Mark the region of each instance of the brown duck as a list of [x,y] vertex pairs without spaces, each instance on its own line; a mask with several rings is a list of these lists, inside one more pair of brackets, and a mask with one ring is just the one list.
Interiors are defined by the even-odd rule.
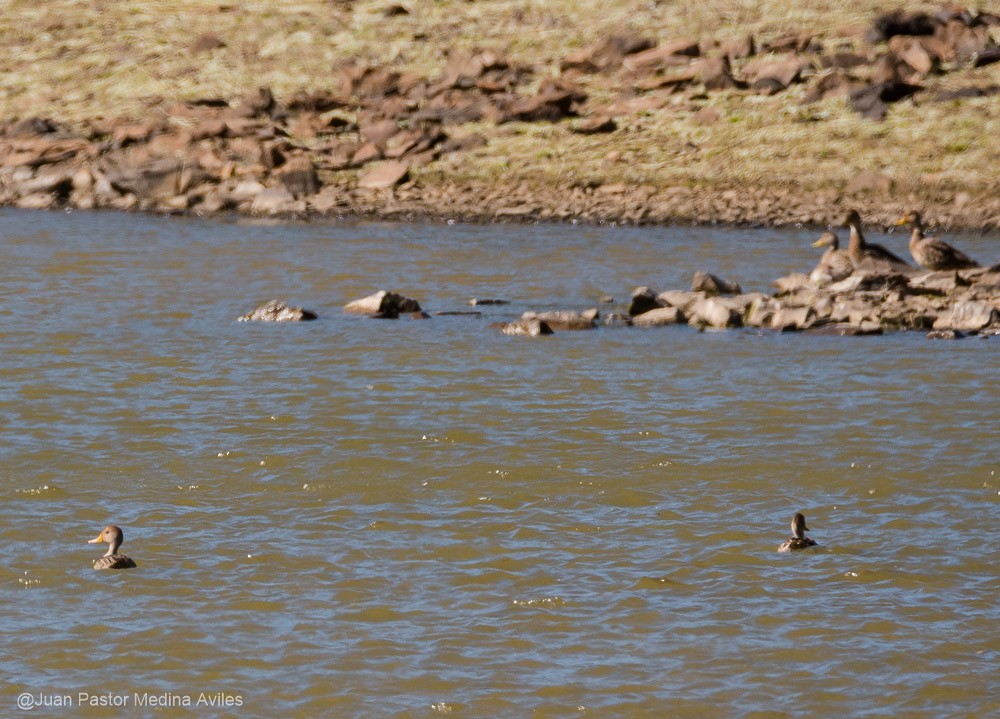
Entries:
[[99,535],[87,543],[106,543],[110,546],[105,554],[94,562],[94,570],[136,568],[136,563],[128,556],[117,551],[123,542],[124,536],[121,528],[115,525],[109,525],[103,529]]
[[907,262],[880,245],[866,243],[861,230],[861,218],[856,210],[850,210],[841,225],[850,228],[850,238],[847,252],[854,266],[857,267],[863,263],[879,265],[892,269],[903,269],[911,267]]
[[913,228],[909,244],[909,250],[917,264],[929,270],[954,270],[981,267],[978,263],[957,249],[937,238],[924,236],[920,212],[910,211],[896,222],[898,226],[909,225]]
[[810,275],[810,279],[815,283],[834,282],[847,278],[854,270],[854,266],[847,252],[840,249],[838,236],[832,230],[824,233],[812,244],[812,248],[827,247],[819,262]]
[[815,541],[805,535],[805,531],[810,531],[806,524],[805,516],[801,513],[796,513],[792,519],[791,526],[793,536],[780,545],[778,551],[782,553],[800,550],[817,545]]

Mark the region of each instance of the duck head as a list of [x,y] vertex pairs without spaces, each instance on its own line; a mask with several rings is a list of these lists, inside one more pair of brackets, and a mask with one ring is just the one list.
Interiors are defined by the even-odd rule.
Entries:
[[861,218],[859,213],[855,210],[850,210],[839,225],[843,227],[852,227],[859,228],[861,224]]
[[93,544],[106,543],[110,545],[105,556],[109,556],[115,554],[125,538],[121,528],[115,525],[107,525],[98,536],[87,542]]
[[915,228],[922,228],[922,219],[919,212],[911,210],[894,223],[897,226],[909,225]]
[[806,521],[804,515],[801,513],[796,513],[791,522],[791,528],[794,537],[800,539],[804,538],[804,533],[807,531],[811,531],[806,525]]

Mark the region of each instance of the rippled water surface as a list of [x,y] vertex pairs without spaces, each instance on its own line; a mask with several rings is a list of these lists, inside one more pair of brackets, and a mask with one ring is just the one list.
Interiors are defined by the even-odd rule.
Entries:
[[[606,328],[533,339],[505,337],[489,325],[529,309],[587,308],[608,293],[623,307],[634,285],[685,289],[694,270],[709,269],[762,292],[777,275],[810,269],[817,259],[809,231],[365,224],[246,224],[106,214],[0,212],[0,419],[0,538],[0,716],[20,716],[18,694],[41,716],[146,715],[165,700],[169,716],[492,717],[980,717],[1000,714],[1000,420],[1000,339],[933,342],[916,333],[857,338],[664,328]],[[508,297],[510,306],[483,307],[483,315],[378,321],[341,314],[342,304],[381,288],[398,289],[433,311],[468,310],[468,297]],[[110,521],[122,525],[137,570],[94,573],[90,562],[102,551],[85,543]],[[238,324],[235,317],[273,296],[317,310],[319,321],[292,325]],[[820,548],[788,556],[776,553],[794,511],[803,511]],[[986,262],[1000,257],[998,238],[968,237],[961,246]],[[120,708],[80,706],[84,693]],[[897,234],[880,240],[901,251],[906,241]],[[229,709],[197,706],[198,700],[231,702]]]

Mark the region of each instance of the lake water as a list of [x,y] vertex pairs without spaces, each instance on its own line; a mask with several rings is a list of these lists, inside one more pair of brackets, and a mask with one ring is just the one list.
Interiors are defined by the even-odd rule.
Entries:
[[[766,292],[772,278],[815,265],[814,230],[214,222],[108,213],[37,213],[0,210],[0,475],[2,559],[0,563],[0,716],[511,717],[982,717],[1000,714],[1000,371],[1000,338],[939,342],[914,333],[852,338],[686,328],[608,328],[536,338],[507,338],[488,325],[532,309],[587,308],[608,293],[621,309],[635,285],[686,289],[695,270],[706,269]],[[428,311],[468,310],[471,297],[506,297],[510,306],[481,307],[482,315],[379,321],[342,314],[342,304],[382,288],[417,298]],[[104,549],[86,542],[110,522],[123,526],[135,570],[95,573],[90,564]],[[279,325],[237,323],[235,317],[274,296],[317,310],[317,322]],[[819,548],[789,555],[776,553],[795,511],[803,511]],[[1000,256],[998,237],[965,237],[958,244],[985,262]],[[905,237],[871,237],[904,252]]]

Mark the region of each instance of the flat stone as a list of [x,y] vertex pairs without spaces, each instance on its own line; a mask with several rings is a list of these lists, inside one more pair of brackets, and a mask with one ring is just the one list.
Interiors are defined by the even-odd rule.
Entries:
[[595,325],[595,320],[599,318],[599,312],[595,307],[581,312],[565,310],[538,312],[529,311],[522,314],[520,319],[524,321],[535,319],[540,320],[554,330],[574,330],[593,329]]
[[676,307],[657,307],[632,317],[632,324],[638,327],[661,326],[671,325],[681,323],[686,321],[686,317],[680,309]]
[[501,326],[501,332],[506,335],[513,336],[536,336],[549,335],[553,334],[552,328],[545,322],[537,318],[519,319]]
[[409,171],[409,163],[390,161],[384,163],[365,174],[359,181],[359,187],[370,189],[386,189],[395,186],[407,178]]
[[250,312],[239,317],[237,321],[244,322],[251,321],[274,322],[307,321],[317,319],[317,314],[310,310],[306,310],[300,307],[292,307],[283,301],[273,299],[260,305]]
[[691,292],[703,292],[708,296],[712,296],[722,294],[739,294],[743,291],[738,283],[722,279],[715,275],[702,271],[697,271],[693,274]]
[[258,214],[273,214],[294,212],[298,209],[293,194],[282,188],[263,189],[253,200],[251,207],[251,211]]
[[690,313],[688,323],[694,326],[707,326],[716,328],[742,327],[742,314],[733,307],[721,299],[714,297],[710,297],[697,302],[693,307]]
[[1000,325],[1000,311],[993,304],[983,301],[967,301],[955,303],[948,312],[940,316],[933,326],[933,330],[944,330],[977,331],[987,327]]
[[371,295],[349,302],[344,306],[343,311],[349,313],[374,315],[380,313],[386,315],[396,315],[421,311],[421,305],[415,300],[404,296],[398,293],[385,290],[381,290]]

